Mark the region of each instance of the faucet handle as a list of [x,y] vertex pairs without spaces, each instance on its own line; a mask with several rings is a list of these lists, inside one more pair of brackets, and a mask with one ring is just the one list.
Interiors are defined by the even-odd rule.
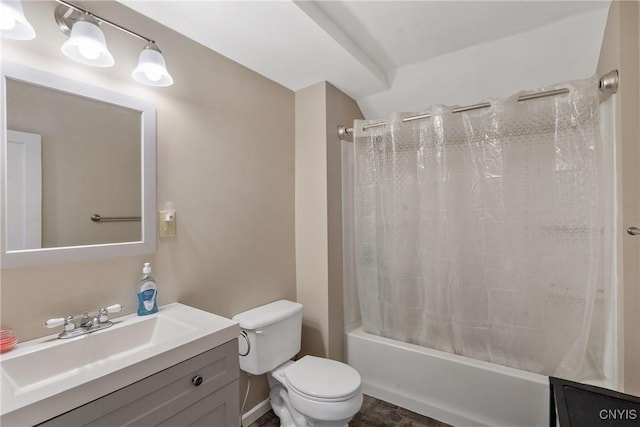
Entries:
[[74,317],[70,315],[65,318],[64,325],[64,331],[69,332],[73,331],[76,327],[74,319]]
[[115,304],[105,308],[101,308],[99,311],[98,316],[98,320],[100,324],[103,324],[108,322],[108,314],[115,313],[121,311],[124,306],[121,304]]
[[41,326],[44,328],[53,328],[65,324],[66,318],[51,318],[53,319],[49,319],[42,324]]
[[106,307],[106,312],[109,313],[115,313],[121,311],[124,307],[124,305],[120,304],[116,304]]
[[42,324],[42,327],[52,328],[64,325],[64,331],[70,331],[75,329],[75,324],[73,316],[68,316],[64,318],[55,318],[49,319]]

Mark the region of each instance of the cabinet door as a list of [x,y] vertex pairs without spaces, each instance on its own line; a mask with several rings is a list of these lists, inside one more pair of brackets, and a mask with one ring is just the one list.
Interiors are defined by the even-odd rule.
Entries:
[[[169,420],[181,414],[186,417],[199,414],[193,421],[197,426],[203,420],[210,418],[221,417],[221,413],[233,412],[232,423],[206,424],[210,426],[233,426],[239,424],[239,398],[238,385],[239,369],[237,339],[201,354],[103,397],[41,424],[46,427],[99,426],[111,427],[120,426],[154,426],[164,424],[183,427],[183,420],[172,424]],[[196,385],[191,381],[197,376],[202,377],[202,382]],[[235,394],[222,391],[235,387]],[[229,398],[229,402],[220,402],[221,398]]]
[[237,380],[190,406],[173,416],[158,424],[159,427],[231,427],[240,425],[239,416],[239,381]]

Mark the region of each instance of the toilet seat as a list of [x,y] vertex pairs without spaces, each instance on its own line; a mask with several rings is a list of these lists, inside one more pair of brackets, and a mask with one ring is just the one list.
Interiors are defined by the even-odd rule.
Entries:
[[276,374],[283,380],[288,392],[288,397],[293,407],[303,415],[312,419],[335,422],[348,420],[356,414],[362,405],[361,378],[357,371],[344,363],[312,356],[306,356],[301,359],[289,364]]
[[312,398],[303,395],[293,389],[288,389],[288,398],[293,408],[306,417],[317,420],[333,422],[343,420],[340,425],[344,425],[360,410],[363,401],[363,397],[362,393],[358,391],[348,398],[341,398],[341,400],[336,400]]
[[361,378],[358,372],[348,365],[337,361],[311,356],[305,356],[287,367],[284,371],[284,376],[290,389],[305,398],[320,402],[332,402],[348,400],[360,393]]

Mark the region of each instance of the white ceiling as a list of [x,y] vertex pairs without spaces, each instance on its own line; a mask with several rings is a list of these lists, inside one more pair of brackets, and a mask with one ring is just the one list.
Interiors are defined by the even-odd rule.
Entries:
[[570,17],[588,13],[608,7],[609,1],[292,1],[288,0],[270,1],[162,1],[118,0],[127,6],[171,28],[229,58],[295,91],[324,80],[329,82],[357,100],[391,89],[398,70],[474,46],[511,37],[548,26]]
[[596,2],[560,1],[356,1],[325,1],[316,3],[339,27],[377,63],[387,71],[420,62],[474,45],[496,40],[544,26],[572,15],[583,13],[601,6]]

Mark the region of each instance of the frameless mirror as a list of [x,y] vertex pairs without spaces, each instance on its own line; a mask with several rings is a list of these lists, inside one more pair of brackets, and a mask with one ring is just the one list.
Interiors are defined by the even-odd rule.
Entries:
[[2,62],[2,98],[6,107],[2,116],[2,232],[2,267],[6,268],[155,252],[155,107],[149,102],[38,70],[7,62]]

